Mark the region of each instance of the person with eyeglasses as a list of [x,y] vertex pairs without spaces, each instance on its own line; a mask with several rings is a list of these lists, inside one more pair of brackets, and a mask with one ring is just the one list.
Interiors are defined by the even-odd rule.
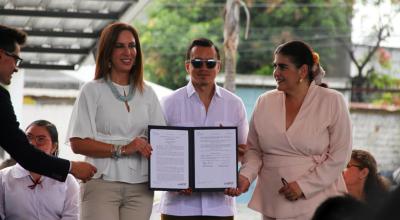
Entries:
[[[4,169],[0,171],[0,218],[11,220],[27,219],[34,220],[39,220],[43,219],[50,220],[56,220],[60,219],[67,220],[78,220],[79,214],[79,185],[75,178],[70,173],[67,177],[65,182],[61,182],[41,175],[37,173],[24,169],[19,163],[15,165]],[[30,143],[40,150],[51,156],[57,157],[59,152],[58,138],[58,134],[56,126],[50,122],[45,120],[36,120],[26,127],[25,132]]]
[[348,194],[359,200],[367,203],[374,206],[379,205],[383,200],[386,196],[389,190],[389,187],[386,183],[383,176],[381,176],[378,172],[377,162],[371,153],[367,151],[359,149],[352,150],[351,158],[343,172],[343,176],[345,181],[348,192]]
[[23,167],[34,172],[47,176],[60,181],[65,181],[69,172],[77,178],[87,182],[97,171],[94,166],[88,163],[79,161],[70,161],[63,159],[50,156],[37,149],[29,143],[23,131],[19,129],[19,123],[14,112],[9,93],[3,86],[11,83],[12,75],[17,72],[22,60],[19,56],[21,47],[25,42],[27,37],[26,33],[20,30],[6,26],[0,24],[0,113],[0,146],[6,151]]
[[264,220],[286,219],[291,220],[310,220],[319,203],[332,196],[341,195],[346,192],[342,172],[350,157],[352,146],[352,133],[349,109],[343,96],[340,92],[330,89],[322,82],[324,71],[320,64],[319,55],[306,43],[302,41],[291,41],[280,45],[274,50],[273,75],[276,81],[276,89],[268,91],[261,95],[256,102],[249,127],[248,144],[249,148],[244,157],[239,176],[239,188],[227,191],[231,195],[239,195],[248,190],[250,183],[257,179],[257,183],[248,207],[261,213]]
[[[222,66],[218,49],[211,40],[204,38],[199,38],[192,41],[187,50],[186,55],[185,68],[191,79],[186,86],[175,91],[170,95],[161,100],[162,107],[167,124],[171,126],[199,127],[212,126],[234,126],[238,128],[239,157],[241,157],[246,149],[246,140],[248,129],[245,106],[240,98],[234,94],[216,84],[215,79]],[[159,207],[162,220],[196,220],[200,219],[215,220],[233,220],[233,216],[237,213],[235,202],[235,198],[225,195],[224,192],[192,192],[191,189],[186,189],[179,192],[163,192]]]
[[92,162],[98,168],[98,172],[91,181],[82,184],[81,220],[129,220],[133,219],[142,220],[149,220],[152,209],[154,192],[148,189],[148,159],[151,154],[152,148],[147,140],[148,135],[147,131],[148,125],[166,125],[157,95],[152,88],[144,82],[143,59],[142,51],[138,33],[134,27],[128,24],[120,22],[110,24],[103,29],[99,39],[94,79],[86,83],[82,88],[73,108],[67,133],[67,142],[69,142],[74,153],[84,155],[87,161]]
[[9,51],[4,50],[3,52],[7,55],[13,58],[14,58],[15,62],[15,66],[18,67],[19,67],[23,60],[23,59],[18,56],[18,55],[8,52]]

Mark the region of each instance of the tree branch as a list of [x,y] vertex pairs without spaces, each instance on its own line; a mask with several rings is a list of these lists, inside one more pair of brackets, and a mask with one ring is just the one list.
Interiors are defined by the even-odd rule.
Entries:
[[361,69],[363,69],[368,62],[369,62],[371,58],[379,47],[380,47],[380,43],[384,40],[389,36],[389,32],[386,33],[388,34],[383,35],[385,30],[389,27],[385,26],[383,26],[379,29],[378,34],[378,39],[376,43],[368,53],[366,58],[364,60],[361,65]]
[[355,57],[354,51],[350,45],[345,42],[342,38],[337,38],[338,41],[344,46],[348,53],[351,59],[356,66],[359,71],[361,69],[361,65],[358,62]]

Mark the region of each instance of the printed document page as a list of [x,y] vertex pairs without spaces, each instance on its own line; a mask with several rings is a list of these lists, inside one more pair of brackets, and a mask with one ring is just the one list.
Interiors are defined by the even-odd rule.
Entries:
[[199,129],[194,131],[195,153],[195,188],[229,188],[237,186],[237,161],[236,157],[237,153],[236,138],[236,129],[213,129],[201,130]]
[[184,189],[189,188],[189,163],[188,159],[189,157],[189,149],[188,145],[189,135],[187,130],[150,129],[150,143],[153,149],[150,162],[150,188]]

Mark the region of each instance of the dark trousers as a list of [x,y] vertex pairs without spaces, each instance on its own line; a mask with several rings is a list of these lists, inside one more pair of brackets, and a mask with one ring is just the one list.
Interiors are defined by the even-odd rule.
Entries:
[[161,220],[234,220],[234,217],[232,216],[221,217],[219,216],[175,216],[171,215],[161,214]]

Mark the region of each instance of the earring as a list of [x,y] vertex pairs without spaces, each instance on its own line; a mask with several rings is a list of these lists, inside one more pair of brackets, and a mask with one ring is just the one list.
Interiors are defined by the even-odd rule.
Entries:
[[300,78],[299,81],[299,83],[302,83],[303,82],[303,78]]

